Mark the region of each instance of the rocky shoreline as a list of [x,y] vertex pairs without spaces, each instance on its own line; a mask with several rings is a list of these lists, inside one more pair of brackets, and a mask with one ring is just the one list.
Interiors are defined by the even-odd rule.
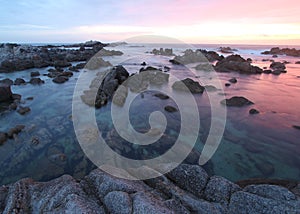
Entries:
[[[279,213],[300,213],[300,184],[295,182],[286,187],[270,184],[260,183],[239,185],[219,176],[208,176],[204,169],[197,165],[192,165],[182,164],[177,167],[165,175],[155,178],[142,181],[135,181],[117,178],[99,169],[93,171],[81,180],[76,180],[68,175],[64,175],[56,179],[46,182],[36,182],[29,178],[24,178],[13,184],[7,185],[0,187],[0,212],[5,213],[129,213],[204,213],[270,213],[274,214]],[[154,167],[152,170],[159,172],[161,168],[170,167],[171,163]],[[137,170],[149,170],[149,168],[141,168]]]

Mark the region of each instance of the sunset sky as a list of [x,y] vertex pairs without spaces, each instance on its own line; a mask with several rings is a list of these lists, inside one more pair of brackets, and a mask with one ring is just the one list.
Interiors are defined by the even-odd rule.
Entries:
[[129,37],[148,34],[162,35],[172,37],[188,43],[219,43],[228,44],[232,43],[243,44],[275,44],[300,45],[300,0],[275,0],[269,1],[253,0],[249,1],[233,0],[132,0],[115,1],[109,0],[43,0],[39,1],[33,0],[20,0],[14,1],[0,0],[0,42],[80,42],[88,40],[98,40],[106,42],[124,40]]

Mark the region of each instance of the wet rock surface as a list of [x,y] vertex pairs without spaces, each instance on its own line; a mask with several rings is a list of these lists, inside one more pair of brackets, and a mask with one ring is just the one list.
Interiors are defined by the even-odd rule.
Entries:
[[[47,182],[37,182],[28,178],[20,180],[13,184],[5,185],[0,188],[0,211],[4,213],[109,213],[238,213],[298,213],[300,210],[300,201],[293,191],[295,191],[294,186],[298,184],[293,184],[293,188],[289,189],[282,186],[267,184],[251,184],[241,187],[224,178],[217,176],[209,177],[205,171],[200,166],[194,165],[181,164],[176,168],[165,175],[143,181],[132,181],[115,177],[97,168],[81,180],[76,180],[69,175],[65,175]],[[151,169],[159,172],[161,168],[168,167],[168,164],[164,164]]]
[[253,102],[244,97],[236,96],[233,97],[228,99],[226,99],[221,101],[221,104],[228,106],[240,107],[249,105],[254,104]]

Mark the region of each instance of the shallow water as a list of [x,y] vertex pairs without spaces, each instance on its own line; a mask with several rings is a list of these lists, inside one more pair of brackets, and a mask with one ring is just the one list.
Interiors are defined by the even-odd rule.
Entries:
[[[223,86],[231,77],[237,77],[238,83],[223,88],[227,98],[234,96],[244,96],[256,104],[241,108],[232,107],[227,109],[227,117],[225,131],[221,143],[213,157],[206,166],[211,173],[223,176],[233,181],[256,177],[300,180],[300,131],[291,126],[300,124],[300,113],[298,105],[300,101],[300,87],[299,83],[300,65],[293,64],[300,59],[291,57],[279,56],[276,61],[288,60],[287,69],[288,73],[277,76],[271,74],[251,75],[244,75],[236,73],[217,73]],[[6,131],[18,124],[26,125],[25,130],[18,135],[17,139],[8,141],[0,147],[0,184],[10,183],[24,177],[31,177],[37,180],[48,180],[67,173],[79,178],[86,174],[95,167],[84,155],[75,135],[72,120],[72,105],[73,91],[80,73],[75,73],[68,82],[60,85],[53,83],[51,78],[40,76],[45,80],[45,84],[38,86],[27,85],[23,86],[12,86],[12,91],[22,95],[22,105],[31,107],[31,112],[23,116],[15,112],[3,113],[0,118],[0,131]],[[172,99],[166,100],[160,100],[152,95],[156,92],[163,88],[154,87],[135,98],[130,108],[130,119],[133,126],[136,130],[144,133],[150,129],[148,119],[151,112],[158,110],[165,114],[168,124],[164,137],[151,149],[142,148],[134,152],[130,149],[125,153],[119,144],[131,146],[117,136],[112,122],[110,104],[95,111],[98,126],[101,130],[104,138],[124,156],[139,158],[151,158],[160,154],[167,150],[177,138],[180,128],[180,112],[172,113],[165,112],[163,108],[167,105],[176,106]],[[180,79],[190,77],[205,85],[214,82],[213,76],[210,72],[196,71],[191,64],[189,70],[181,66],[173,65],[168,62],[170,57],[156,56],[146,53],[154,48],[173,47],[169,45],[139,45],[125,45],[113,48],[122,50],[125,54],[120,57],[104,57],[112,63],[121,63],[131,73],[137,73],[141,67],[140,63],[144,61],[149,65],[157,67],[167,66],[171,68],[170,73]],[[211,124],[211,112],[209,98],[210,93],[222,101],[221,91],[209,92],[194,97],[198,106],[200,118],[200,128],[196,148],[201,152]],[[262,58],[272,59],[271,56],[260,55],[260,52],[269,49],[269,47],[238,47],[238,53],[245,57],[253,58],[253,63],[261,67],[269,66],[270,62],[261,62]],[[42,74],[47,72],[48,67],[43,69],[34,69],[8,74],[0,74],[0,78],[9,78],[14,79],[18,77],[30,80],[30,71],[39,70]],[[193,48],[207,48],[211,50],[217,50],[218,46],[211,46],[197,45]],[[167,91],[172,93],[171,85],[174,80],[170,79],[169,84],[161,86]],[[187,47],[175,46],[174,53],[179,54]],[[250,116],[248,112],[252,108],[258,109],[260,114]],[[40,143],[35,145],[35,139],[39,139]],[[26,100],[31,96],[34,100]]]

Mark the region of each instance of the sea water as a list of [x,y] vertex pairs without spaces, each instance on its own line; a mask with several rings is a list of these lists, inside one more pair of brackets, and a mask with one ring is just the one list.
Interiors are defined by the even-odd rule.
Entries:
[[[217,91],[194,95],[197,104],[200,117],[200,123],[199,136],[196,143],[196,148],[200,153],[207,138],[211,122],[211,107],[209,97],[210,93],[220,94],[220,102],[224,95],[228,98],[234,96],[243,96],[254,102],[254,105],[239,108],[235,107],[226,108],[227,113],[225,130],[219,146],[216,152],[205,167],[212,174],[223,176],[233,181],[251,178],[269,178],[299,180],[300,176],[300,131],[291,126],[300,124],[300,112],[298,106],[300,102],[300,65],[294,63],[300,60],[294,57],[280,56],[274,61],[290,61],[287,65],[287,73],[277,76],[270,74],[247,75],[235,73],[218,73],[218,78],[223,86],[233,76],[239,81],[229,87],[222,87]],[[29,106],[31,110],[28,114],[21,116],[15,111],[1,113],[0,122],[0,131],[6,131],[18,124],[23,124],[27,127],[13,140],[8,140],[4,145],[0,146],[0,183],[5,184],[13,182],[24,177],[31,177],[36,180],[45,181],[59,176],[63,174],[69,174],[77,178],[83,177],[96,167],[84,154],[76,138],[73,126],[72,103],[74,89],[82,71],[74,74],[67,83],[57,85],[50,78],[43,76],[49,68],[33,69],[6,74],[1,73],[0,78],[23,78],[30,81],[30,72],[38,70],[42,74],[41,78],[45,80],[45,84],[34,86],[29,84],[22,86],[12,86],[12,92],[22,95],[22,106]],[[183,45],[161,44],[128,44],[111,48],[115,50],[121,50],[124,54],[120,56],[103,57],[113,64],[122,64],[130,74],[137,73],[142,66],[140,64],[145,61],[147,65],[159,68],[166,66],[171,68],[169,73],[179,79],[191,78],[203,84],[212,81],[212,74],[204,71],[196,71],[193,64],[188,69],[182,66],[174,65],[168,61],[173,57],[155,56],[149,52],[154,48],[173,48],[173,53],[181,55],[185,49],[190,48],[195,49],[199,48],[217,51],[219,46],[215,45]],[[166,105],[177,106],[172,99],[162,101],[153,95],[161,90],[155,87],[137,95],[130,107],[130,120],[134,128],[144,134],[149,128],[149,115],[154,111],[160,111],[166,116],[168,123],[165,136],[153,150],[141,150],[137,152],[128,152],[128,157],[140,159],[144,157],[149,158],[163,154],[177,137],[180,129],[180,112],[170,113],[163,111]],[[95,111],[98,126],[104,139],[109,142],[113,142],[112,146],[126,143],[116,132],[111,116],[111,102]],[[259,46],[229,45],[239,50],[235,53],[240,54],[245,58],[251,58],[254,64],[262,67],[269,66],[271,62],[263,62],[262,59],[273,59],[272,56],[262,55],[262,51],[269,50],[271,46]],[[172,94],[172,79],[167,85],[161,86]],[[251,108],[259,110],[260,114],[252,115],[248,113]],[[26,99],[33,96],[33,100]]]

